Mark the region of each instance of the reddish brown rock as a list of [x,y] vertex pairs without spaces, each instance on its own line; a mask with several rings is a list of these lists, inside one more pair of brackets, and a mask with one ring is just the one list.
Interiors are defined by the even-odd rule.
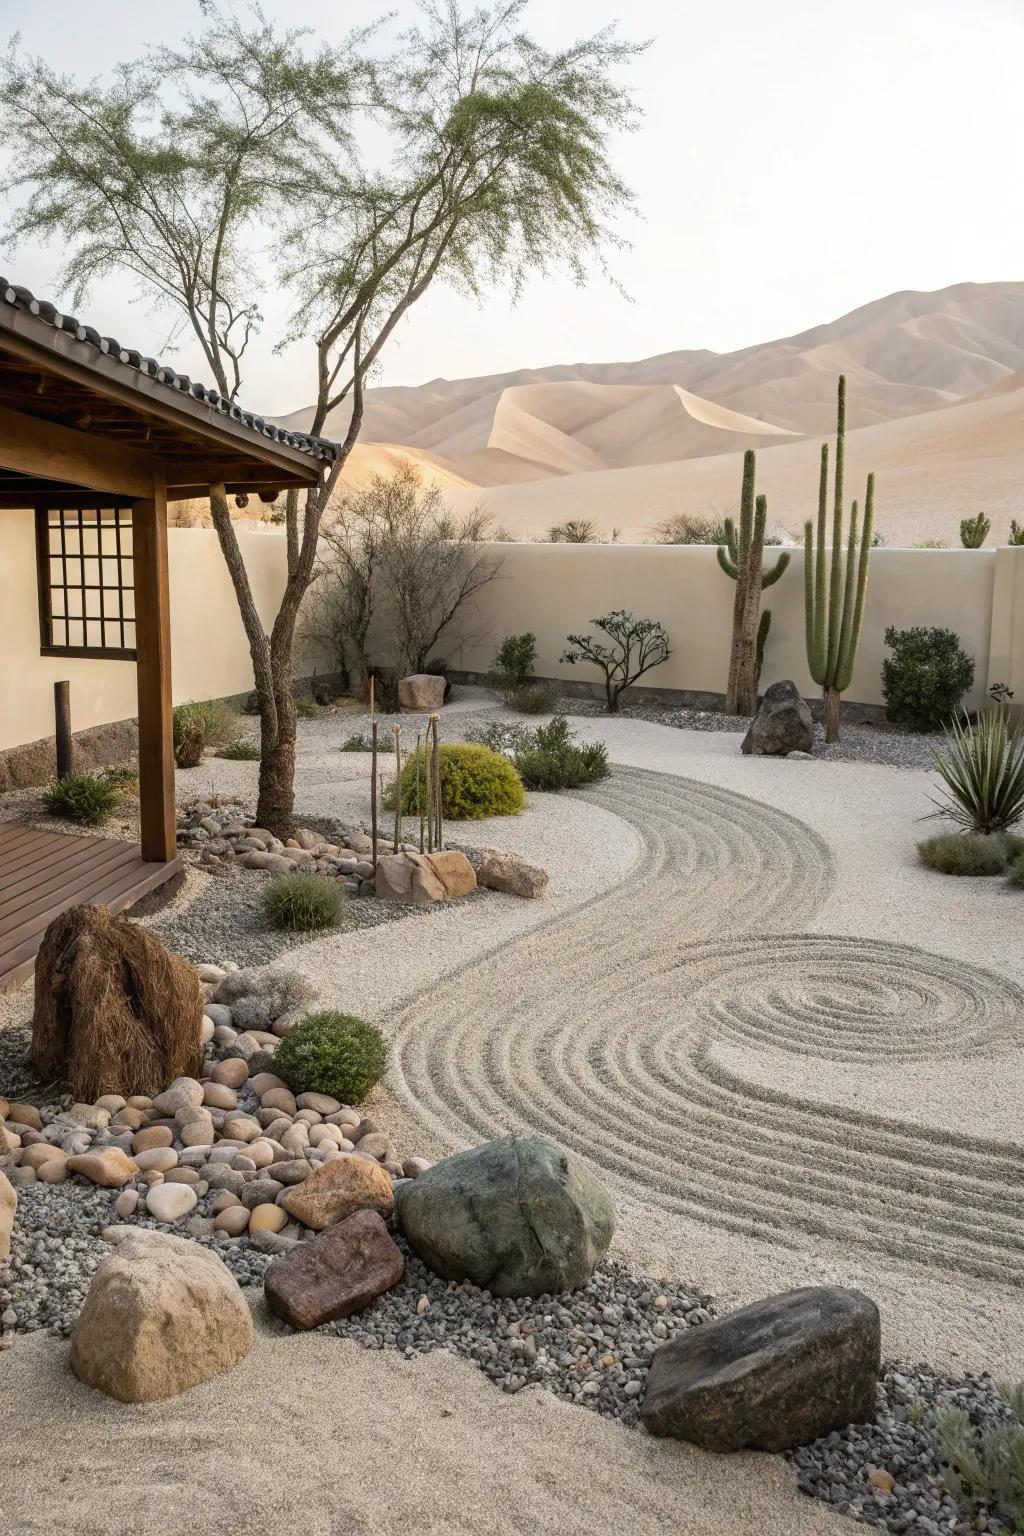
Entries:
[[390,1177],[381,1166],[367,1159],[351,1156],[324,1163],[301,1183],[290,1188],[280,1202],[287,1212],[307,1226],[319,1231],[343,1221],[357,1210],[371,1209],[385,1219],[393,1215],[394,1196]]
[[357,1312],[402,1280],[405,1260],[377,1212],[363,1208],[315,1238],[301,1243],[289,1252],[274,1259],[264,1275],[265,1298],[271,1311],[295,1329],[310,1329]]

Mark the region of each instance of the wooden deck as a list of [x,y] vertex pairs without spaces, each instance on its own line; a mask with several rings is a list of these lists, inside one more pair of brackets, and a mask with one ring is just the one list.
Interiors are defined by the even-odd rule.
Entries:
[[30,977],[46,926],[63,911],[84,901],[116,911],[122,910],[171,878],[182,866],[180,855],[165,863],[144,862],[139,845],[113,839],[42,830],[14,821],[0,821],[0,993]]

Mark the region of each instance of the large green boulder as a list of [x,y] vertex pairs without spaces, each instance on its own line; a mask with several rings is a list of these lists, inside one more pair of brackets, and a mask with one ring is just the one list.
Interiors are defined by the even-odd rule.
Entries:
[[536,1295],[577,1289],[586,1283],[609,1246],[615,1223],[615,1210],[603,1184],[584,1162],[541,1137],[498,1139],[441,1161],[415,1179],[395,1187],[397,1215],[412,1248],[434,1271],[451,1280],[469,1280],[499,1296]]

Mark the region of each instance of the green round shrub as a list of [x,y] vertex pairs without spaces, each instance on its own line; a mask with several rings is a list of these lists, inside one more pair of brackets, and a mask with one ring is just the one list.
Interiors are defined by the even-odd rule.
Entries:
[[281,875],[271,881],[264,895],[264,909],[268,919],[275,928],[293,931],[309,931],[331,926],[339,921],[347,902],[347,894],[339,882],[325,875],[300,873]]
[[1007,846],[1007,840],[1001,836],[975,833],[948,833],[934,836],[918,843],[918,854],[923,864],[942,873],[957,876],[994,876],[1004,873],[1013,850]]
[[889,719],[919,733],[937,731],[955,716],[963,696],[974,685],[975,663],[962,649],[958,636],[950,630],[942,628],[916,627],[903,630],[891,626],[885,630],[885,641],[893,653],[882,662],[882,689]]
[[516,686],[505,693],[504,701],[508,707],[519,713],[530,715],[551,713],[554,706],[554,691],[547,683],[525,683]]
[[326,1010],[312,1013],[297,1024],[282,1040],[274,1055],[274,1069],[295,1093],[316,1092],[326,1094],[346,1104],[355,1104],[365,1097],[385,1073],[388,1063],[388,1046],[379,1029],[356,1016],[338,1011]]
[[104,775],[86,774],[71,774],[52,783],[44,792],[44,805],[50,814],[81,825],[101,825],[108,819],[117,803],[118,791]]
[[[473,820],[518,813],[526,803],[523,784],[515,767],[503,756],[480,744],[465,743],[440,745],[440,767],[443,815],[450,820]],[[410,754],[402,770],[402,813],[412,815],[426,809],[426,766],[424,752]],[[396,791],[393,783],[388,790],[385,802],[386,808],[394,808]],[[417,757],[419,761],[420,791],[418,805],[416,791]]]
[[1009,868],[1008,875],[1008,879],[1010,884],[1018,888],[1024,888],[1024,854],[1018,854],[1014,859]]

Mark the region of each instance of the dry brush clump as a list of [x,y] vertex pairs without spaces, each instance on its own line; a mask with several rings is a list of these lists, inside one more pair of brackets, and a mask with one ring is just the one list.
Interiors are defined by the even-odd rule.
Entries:
[[64,1077],[76,1100],[90,1103],[106,1093],[157,1095],[175,1076],[198,1076],[202,1065],[202,989],[195,969],[169,951],[150,931],[95,906],[79,905],[58,916],[46,930],[36,963],[31,1055],[36,1072],[47,1083]]

